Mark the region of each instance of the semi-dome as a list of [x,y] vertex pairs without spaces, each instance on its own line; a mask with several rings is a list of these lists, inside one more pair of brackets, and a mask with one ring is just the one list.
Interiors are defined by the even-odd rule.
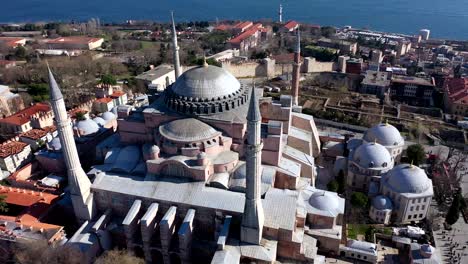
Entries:
[[376,142],[385,146],[394,146],[401,145],[405,142],[399,131],[393,126],[387,123],[381,123],[367,130],[363,138],[366,142]]
[[76,123],[75,128],[76,129],[79,131],[80,135],[84,136],[93,134],[99,131],[99,127],[97,123],[90,119],[84,119],[86,120],[82,120]]
[[373,143],[364,143],[358,147],[355,151],[353,155],[353,161],[363,168],[369,169],[376,168],[389,168],[393,167],[394,162],[388,150],[383,146],[377,143],[371,142]]
[[314,208],[322,211],[326,211],[332,213],[333,215],[337,215],[339,211],[340,203],[337,196],[325,191],[317,191],[312,194],[309,199],[309,204]]
[[209,139],[213,138],[222,134],[207,124],[202,122],[197,119],[191,118],[187,119],[181,119],[169,122],[159,127],[159,131],[162,136],[170,140],[178,142],[198,142]]
[[93,120],[94,122],[101,126],[105,126],[107,122],[102,118],[100,117],[95,117]]
[[172,92],[180,96],[202,99],[210,99],[227,97],[236,93],[240,88],[240,83],[234,76],[224,69],[216,66],[200,66],[189,70],[180,76],[172,87]]
[[110,121],[116,119],[116,115],[111,112],[107,112],[103,113],[101,117],[106,121]]
[[381,195],[374,197],[372,201],[372,205],[375,209],[380,210],[392,210],[393,206],[391,201],[388,197]]
[[419,167],[407,164],[400,164],[388,172],[384,177],[384,183],[394,191],[400,193],[422,193],[426,191],[431,188],[432,184],[430,180],[427,176],[423,169],[419,168]]

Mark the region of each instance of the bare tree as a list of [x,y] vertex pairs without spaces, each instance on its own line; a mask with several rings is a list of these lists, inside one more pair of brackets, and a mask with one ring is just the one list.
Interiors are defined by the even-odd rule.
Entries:
[[18,243],[13,252],[15,263],[24,264],[82,264],[86,263],[83,254],[76,249],[71,247],[65,246],[54,247],[49,245],[44,241],[34,241],[36,242]]
[[134,256],[123,250],[111,250],[106,252],[95,261],[95,264],[143,264],[146,262],[142,259]]

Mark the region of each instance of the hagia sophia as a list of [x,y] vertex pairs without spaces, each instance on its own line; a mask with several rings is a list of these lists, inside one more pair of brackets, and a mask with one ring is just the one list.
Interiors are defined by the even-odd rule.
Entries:
[[[82,227],[67,242],[83,251],[89,260],[114,247],[126,248],[150,263],[238,263],[242,262],[273,263],[278,260],[290,260],[309,263],[323,263],[325,258],[317,252],[332,252],[340,254],[346,200],[333,192],[317,189],[315,183],[317,172],[315,161],[322,149],[313,116],[302,114],[298,101],[299,93],[300,39],[299,33],[295,55],[292,95],[283,95],[277,100],[263,96],[263,92],[252,83],[238,80],[224,69],[206,64],[183,71],[178,60],[177,37],[173,34],[175,81],[150,105],[130,110],[121,106],[96,118],[77,122],[73,128],[65,107],[63,97],[51,71],[49,70],[51,100],[60,140],[51,141],[48,152],[60,151],[66,166],[74,212]],[[432,195],[432,183],[420,168],[407,164],[398,165],[405,142],[397,129],[389,124],[380,124],[368,130],[362,139],[353,139],[344,143],[347,154],[336,155],[338,167],[346,174],[349,189],[365,191],[372,199],[370,215],[375,222],[386,224],[391,222],[405,223],[425,218]],[[118,124],[117,140],[105,146],[103,164],[95,164],[87,174],[80,164],[75,138],[98,133],[104,128],[114,128]]]

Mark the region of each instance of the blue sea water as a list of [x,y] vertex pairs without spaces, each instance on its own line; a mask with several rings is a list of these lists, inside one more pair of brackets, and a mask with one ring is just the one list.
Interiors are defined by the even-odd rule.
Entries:
[[105,22],[119,22],[131,19],[148,19],[158,21],[169,21],[169,10],[175,10],[177,21],[228,19],[259,19],[268,18],[277,20],[279,2],[283,4],[284,20],[294,19],[300,21],[324,25],[363,27],[378,30],[411,34],[416,34],[421,28],[430,28],[434,37],[468,40],[468,0],[339,0],[216,0],[2,0],[0,4],[0,22],[50,21],[57,20],[65,21],[76,20],[86,20],[93,17],[98,17]]

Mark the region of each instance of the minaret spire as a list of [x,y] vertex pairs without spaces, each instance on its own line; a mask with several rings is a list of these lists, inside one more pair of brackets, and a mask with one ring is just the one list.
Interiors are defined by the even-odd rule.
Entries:
[[297,31],[297,38],[294,56],[292,86],[293,106],[298,106],[299,94],[300,69],[301,63],[301,58],[300,54],[301,50],[300,46],[301,44],[300,30],[298,26]]
[[180,64],[179,53],[179,48],[177,40],[177,33],[175,25],[174,17],[174,13],[175,12],[171,11],[172,31],[173,54],[174,65],[175,73],[175,78],[177,79],[182,73]]
[[61,143],[63,156],[67,170],[70,193],[75,214],[79,221],[82,222],[93,219],[93,212],[94,208],[91,190],[91,182],[82,168],[75,143],[71,125],[71,121],[68,116],[65,106],[63,95],[48,65],[48,71],[50,91],[50,96],[51,104],[54,114],[59,137]]
[[263,146],[261,139],[261,115],[255,91],[255,85],[252,89],[249,107],[247,117],[247,134],[246,155],[246,188],[244,214],[242,219],[241,230],[241,241],[253,244],[260,244],[264,222],[264,214],[261,199],[261,153]]
[[283,11],[282,4],[280,4],[279,7],[279,14],[278,12],[279,18],[279,23],[282,23],[283,22],[282,19],[283,21],[282,17]]

